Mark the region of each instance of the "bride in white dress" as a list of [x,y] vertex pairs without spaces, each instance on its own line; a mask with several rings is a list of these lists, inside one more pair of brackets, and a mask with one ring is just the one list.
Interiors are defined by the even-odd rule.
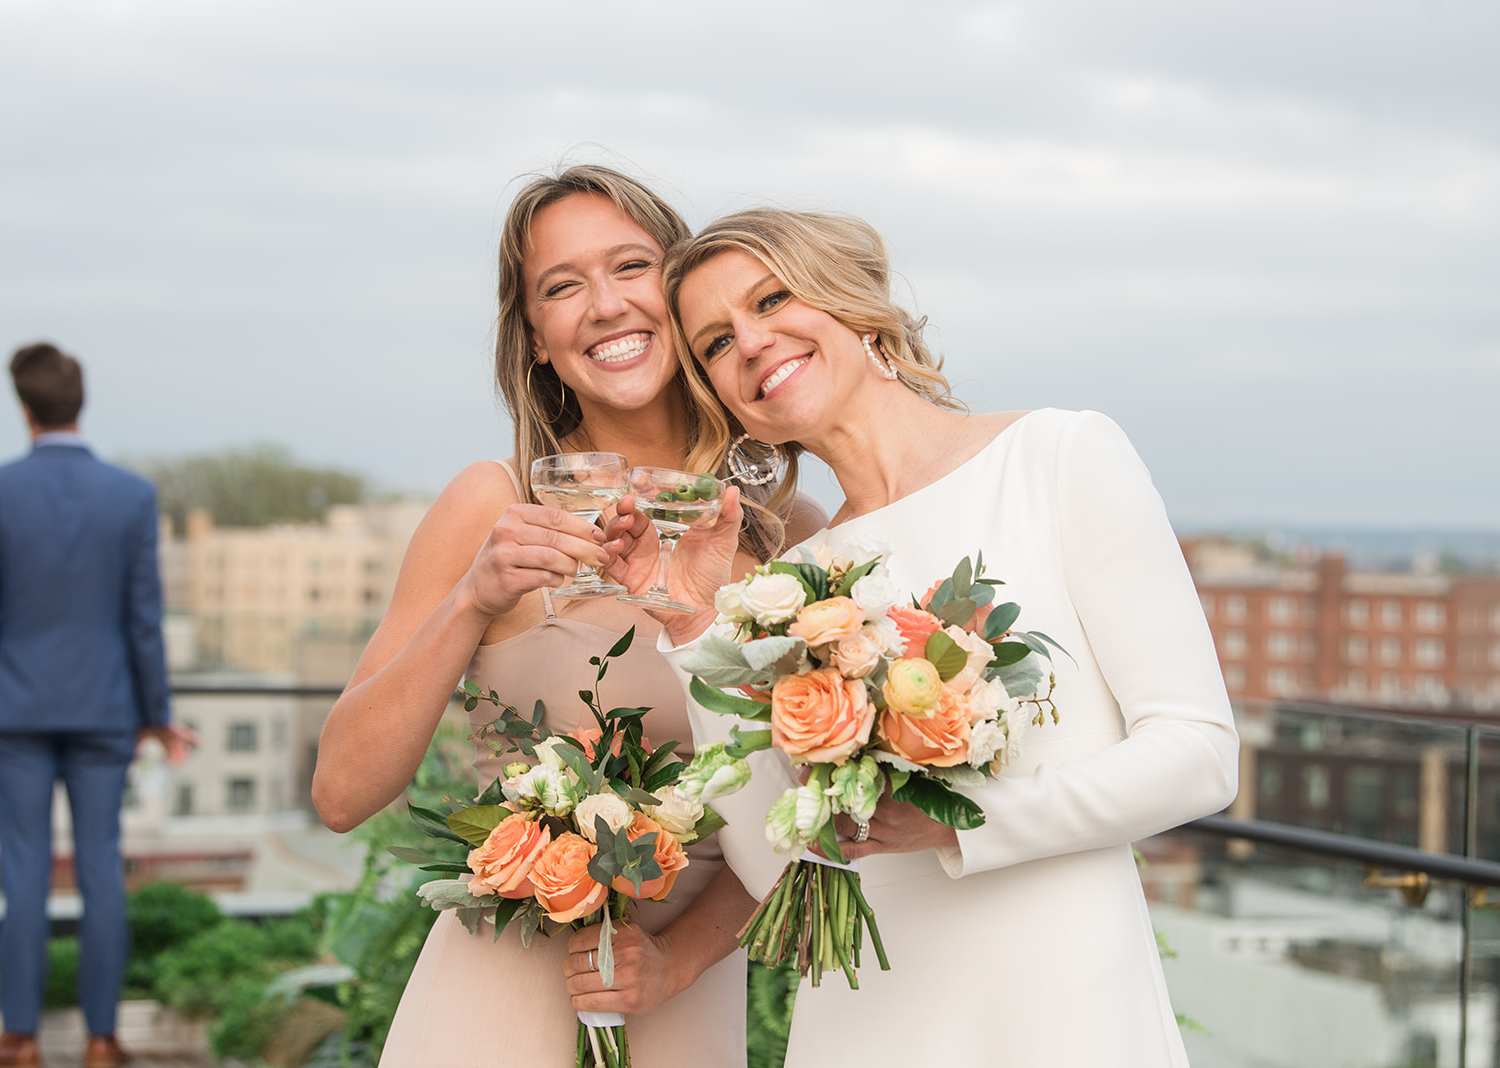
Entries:
[[[664,282],[692,383],[715,392],[726,410],[717,448],[742,431],[792,457],[805,448],[829,464],[848,499],[813,543],[885,542],[897,587],[919,594],[976,550],[1022,611],[1019,626],[1053,636],[1069,653],[1054,658],[1060,723],[1033,730],[1020,760],[971,794],[988,815],[984,827],[962,832],[934,823],[911,806],[883,799],[863,843],[851,843],[892,964],[889,973],[865,963],[856,992],[834,978],[798,994],[787,1065],[988,1063],[1023,1066],[1155,1068],[1186,1065],[1130,843],[1227,806],[1236,792],[1238,742],[1209,631],[1161,500],[1123,432],[1103,414],[1052,410],[971,415],[952,399],[913,321],[890,303],[885,247],[869,225],[847,217],[755,209],[722,219],[674,252]],[[763,813],[789,782],[790,768],[765,752],[749,790],[715,803],[732,822],[720,835],[727,857],[751,893],[763,897],[785,863],[764,841]],[[683,540],[673,578],[677,594],[703,606],[697,616],[666,620],[661,646],[678,665],[712,617],[713,590],[728,580],[734,525],[728,522],[707,535]],[[724,738],[735,721],[693,707],[698,745]]]

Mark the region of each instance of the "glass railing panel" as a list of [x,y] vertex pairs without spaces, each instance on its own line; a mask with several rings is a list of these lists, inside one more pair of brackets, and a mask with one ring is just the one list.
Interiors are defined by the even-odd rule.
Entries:
[[1460,1032],[1467,1026],[1466,1068],[1494,1067],[1498,1008],[1494,945],[1500,930],[1492,915],[1484,921],[1486,956],[1471,981],[1465,1017],[1459,981],[1462,960],[1464,889],[1436,882],[1418,904],[1409,903],[1398,888],[1369,885],[1368,872],[1359,864],[1280,847],[1244,843],[1184,828],[1140,844],[1146,863],[1142,871],[1155,927],[1172,955],[1163,966],[1176,1010],[1188,1018],[1183,1037],[1194,1068],[1385,1068],[1459,1065]]

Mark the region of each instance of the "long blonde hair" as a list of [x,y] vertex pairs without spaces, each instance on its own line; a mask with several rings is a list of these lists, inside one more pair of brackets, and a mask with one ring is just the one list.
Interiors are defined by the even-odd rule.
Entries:
[[[686,276],[712,258],[731,250],[746,252],[764,264],[799,301],[826,312],[857,333],[876,333],[884,356],[902,384],[940,407],[964,410],[941,372],[942,361],[930,351],[921,334],[927,320],[914,318],[891,300],[889,259],[881,235],[865,221],[849,215],[756,208],[727,215],[670,249],[663,270],[663,287],[672,322],[676,352],[687,371],[686,385],[704,412],[698,438],[689,455],[689,467],[724,453],[743,429],[716,396],[703,366],[695,359],[682,328],[679,302],[681,287]],[[795,493],[802,444],[788,441],[779,447],[787,463],[787,474],[763,505],[772,513],[781,514]]]

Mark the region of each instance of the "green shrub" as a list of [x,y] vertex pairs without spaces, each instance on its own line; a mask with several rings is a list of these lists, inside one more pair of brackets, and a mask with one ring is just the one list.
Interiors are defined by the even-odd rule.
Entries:
[[49,1009],[73,1006],[78,1003],[77,986],[79,963],[79,944],[76,936],[61,936],[50,939],[48,943],[48,982],[44,997],[44,1007]]
[[131,957],[125,980],[125,997],[155,997],[156,958],[163,952],[185,943],[201,932],[217,925],[224,917],[210,896],[176,883],[157,882],[143,885],[127,898],[127,911],[131,932]]

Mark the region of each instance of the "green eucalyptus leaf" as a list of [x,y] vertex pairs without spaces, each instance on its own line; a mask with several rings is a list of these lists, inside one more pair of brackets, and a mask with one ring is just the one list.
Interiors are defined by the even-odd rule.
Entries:
[[957,598],[963,598],[967,597],[974,575],[974,566],[970,559],[965,556],[955,568],[952,577],[954,593]]
[[1012,601],[994,607],[985,621],[983,636],[990,642],[1000,638],[1013,626],[1020,614],[1020,607]]
[[992,663],[994,666],[1003,667],[1018,663],[1031,654],[1031,648],[1023,642],[1013,641],[1003,641],[993,646],[994,652],[994,659]]
[[422,850],[407,846],[395,845],[386,847],[387,852],[399,860],[409,863],[423,864],[435,862],[439,859]]

